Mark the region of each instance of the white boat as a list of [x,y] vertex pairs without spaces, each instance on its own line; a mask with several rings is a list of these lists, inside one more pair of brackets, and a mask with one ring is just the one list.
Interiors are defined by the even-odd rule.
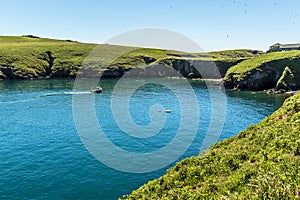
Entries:
[[96,87],[96,88],[90,91],[93,93],[101,93],[103,89],[100,87]]

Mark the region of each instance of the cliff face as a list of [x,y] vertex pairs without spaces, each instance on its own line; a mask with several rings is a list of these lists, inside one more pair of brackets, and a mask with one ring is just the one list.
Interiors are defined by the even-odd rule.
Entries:
[[[300,60],[299,51],[266,53],[258,51],[248,50],[233,50],[216,52],[212,52],[207,54],[201,53],[193,54],[175,51],[141,48],[107,45],[103,45],[85,44],[68,40],[57,40],[41,38],[23,37],[8,37],[0,36],[0,79],[27,79],[50,78],[75,78],[78,73],[84,74],[87,77],[119,78],[123,76],[132,77],[181,77],[192,78],[223,79],[225,87],[230,89],[251,90],[263,90],[267,89],[284,90],[282,91],[300,89]],[[101,52],[105,52],[105,56],[99,60],[91,58],[88,63],[84,62],[96,46]]]
[[258,124],[250,126],[244,131],[232,138],[227,139],[212,146],[208,151],[204,152],[199,156],[192,157],[184,160],[176,164],[176,166],[168,170],[164,176],[149,182],[125,197],[125,199],[295,199],[299,198],[300,178],[299,174],[300,170],[300,104],[300,94],[288,98],[281,108]]
[[229,70],[223,79],[225,87],[231,89],[249,90],[258,91],[266,90],[270,89],[281,90],[296,90],[300,88],[300,57],[298,51],[292,51],[290,52],[285,52],[265,54],[259,58],[254,58],[240,63]]
[[160,63],[171,67],[187,78],[198,78],[217,79],[221,79],[225,74],[229,68],[244,60],[245,59],[226,60],[220,61],[222,60],[214,60],[216,61],[209,60],[187,59],[183,59],[177,58],[179,59],[169,59],[161,60]]
[[[282,70],[279,70],[275,67],[274,66],[272,62],[261,65],[258,69],[251,70],[244,74],[238,74],[232,73],[227,75],[224,80],[224,84],[226,88],[230,88],[230,89],[234,88],[244,90],[251,90],[256,91],[274,88],[282,73]],[[276,66],[276,61],[275,64]]]
[[[104,78],[119,78],[125,75],[131,77],[173,77],[182,76],[188,78],[198,78],[221,79],[229,68],[244,60],[243,59],[239,59],[228,61],[223,61],[197,60],[181,58],[169,58],[156,61],[156,58],[140,55],[137,59],[141,57],[149,58],[151,61],[147,60],[143,62],[144,67],[134,67],[136,66],[125,67],[121,65],[112,65],[106,68],[101,68],[101,66],[91,67],[87,67],[85,70],[86,75],[92,77],[96,77],[100,75]],[[57,63],[53,58],[51,67],[45,66],[42,72],[36,73],[35,71],[23,72],[19,70],[14,65],[2,66],[1,69],[0,79],[32,79],[48,77],[55,78],[73,78],[75,77],[80,66],[79,63],[74,63],[73,67],[71,63],[67,63],[68,65],[64,67],[64,63]],[[132,62],[136,58],[131,58]]]
[[178,58],[168,58],[156,61],[150,64],[143,68],[131,68],[127,69],[120,66],[119,67],[115,66],[110,67],[104,71],[102,77],[114,78],[118,78],[124,75],[131,77],[176,77],[181,76],[188,78],[198,78],[217,79],[221,79],[229,68],[245,59],[239,59],[227,61],[217,61],[192,59],[182,58]]
[[[194,54],[168,50],[129,47],[103,44],[102,45],[88,44],[81,43],[68,40],[57,40],[42,38],[23,36],[18,37],[8,36],[0,36],[0,79],[29,79],[46,78],[75,78],[79,69],[88,77],[98,77],[101,75],[105,78],[119,78],[124,75],[132,77],[159,77],[182,76],[188,78],[215,78],[219,79],[223,77],[229,68],[244,60],[260,55],[263,52],[248,50],[233,50],[216,52],[212,52],[207,54],[201,53]],[[100,53],[102,59],[90,57],[88,63],[84,62],[96,46]]]

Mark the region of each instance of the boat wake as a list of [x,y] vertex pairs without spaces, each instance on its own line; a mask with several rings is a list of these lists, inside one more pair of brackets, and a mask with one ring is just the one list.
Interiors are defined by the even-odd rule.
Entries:
[[17,99],[16,98],[8,100],[9,101],[0,101],[0,104],[10,104],[19,103],[23,103],[36,100],[40,98],[48,97],[52,96],[56,96],[73,95],[82,95],[93,94],[92,92],[88,91],[72,91],[68,92],[57,92],[42,94],[36,96],[32,96],[24,99],[23,98]]
[[65,92],[53,93],[49,93],[41,95],[41,97],[52,96],[68,95],[79,95],[92,94],[92,92],[88,91],[74,91],[70,92]]
[[23,103],[35,100],[37,98],[30,98],[26,99],[23,99],[19,100],[19,99],[7,101],[1,101],[0,104],[12,104],[19,103]]

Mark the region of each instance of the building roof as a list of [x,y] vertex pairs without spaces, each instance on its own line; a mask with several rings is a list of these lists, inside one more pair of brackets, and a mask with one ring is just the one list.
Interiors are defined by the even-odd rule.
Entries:
[[270,47],[276,46],[280,46],[282,44],[278,43],[275,43],[277,44],[274,44]]
[[300,43],[297,43],[293,44],[281,44],[280,43],[279,48],[283,48],[287,49],[292,48],[299,48],[300,47]]

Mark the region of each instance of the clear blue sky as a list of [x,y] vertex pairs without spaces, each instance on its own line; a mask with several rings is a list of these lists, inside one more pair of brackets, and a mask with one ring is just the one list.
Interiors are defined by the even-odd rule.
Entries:
[[78,40],[84,42],[104,43],[108,39],[123,32],[141,28],[150,28],[148,27],[167,29],[178,32],[185,35],[198,43],[206,51],[226,49],[247,48],[267,50],[268,46],[276,42],[289,43],[300,42],[300,0],[294,0],[182,0],[153,0],[149,1],[137,0],[107,0],[105,1],[97,0],[0,0],[0,35],[20,35],[31,34],[43,37]]

